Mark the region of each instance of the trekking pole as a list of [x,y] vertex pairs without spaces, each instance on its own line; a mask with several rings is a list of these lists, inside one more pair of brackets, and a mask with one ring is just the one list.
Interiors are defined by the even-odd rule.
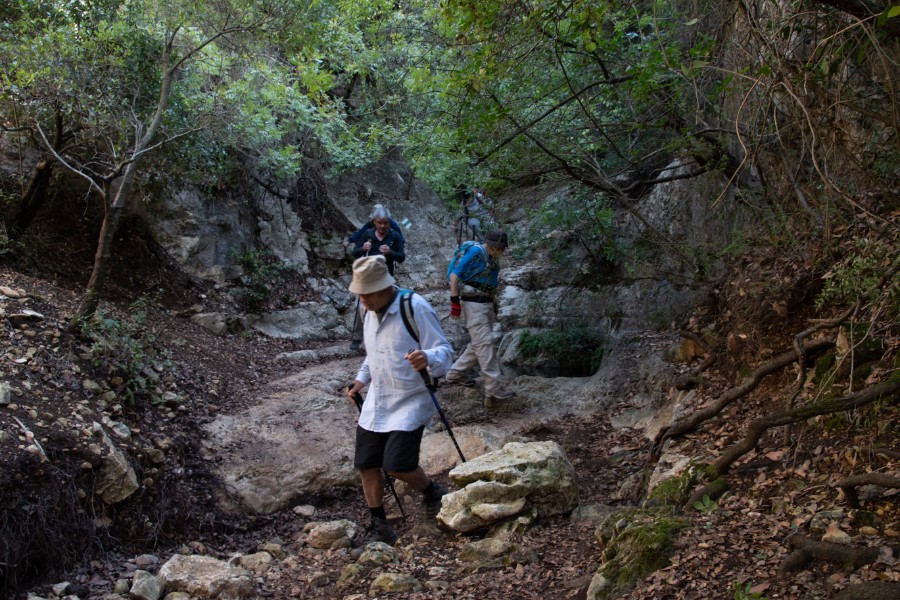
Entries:
[[[462,462],[467,462],[454,435],[451,427],[436,397],[435,392],[437,386],[428,373],[426,368],[418,371],[424,382],[442,422],[446,428],[451,439],[460,457]],[[407,352],[407,356],[415,351],[412,349]]]
[[352,337],[356,329],[359,317],[359,312],[360,300],[358,296],[356,301],[354,317],[353,326],[351,330],[351,337]]
[[[395,499],[395,500],[403,518],[407,517],[406,516],[402,503],[394,487],[392,478],[388,474],[386,470],[382,469],[387,485]],[[356,392],[353,396],[353,400],[357,407],[359,412],[361,413],[363,403],[363,399],[360,393]],[[348,390],[352,388],[352,384],[348,384]]]
[[[351,330],[351,337],[354,335],[357,325],[359,317],[359,312],[360,300],[358,294],[356,302],[354,317],[353,326]],[[369,254],[368,250],[365,255],[367,257]]]

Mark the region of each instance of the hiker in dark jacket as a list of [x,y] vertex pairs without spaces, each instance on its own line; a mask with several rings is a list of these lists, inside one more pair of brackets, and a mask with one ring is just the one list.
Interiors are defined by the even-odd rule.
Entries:
[[356,242],[353,251],[354,258],[381,254],[385,257],[390,274],[394,274],[396,263],[402,263],[405,259],[405,241],[402,234],[390,227],[391,219],[389,210],[381,205],[376,205],[372,215],[373,228],[365,230]]
[[[396,263],[402,263],[405,259],[405,243],[403,235],[390,228],[391,216],[387,208],[379,204],[374,207],[371,220],[373,227],[364,231],[354,246],[353,253],[354,258],[384,255],[390,276],[394,275]],[[357,303],[357,313],[355,317],[350,348],[355,351],[360,349],[363,343],[363,326],[362,319],[358,317],[359,309],[359,303]]]
[[[370,220],[365,223],[355,232],[343,240],[343,244],[345,248],[351,244],[355,245],[365,233],[375,228],[373,223],[374,215],[384,209],[384,205],[376,204],[373,208],[373,212],[370,216]],[[390,217],[389,222],[390,229],[397,234],[404,241],[403,231],[400,224]]]

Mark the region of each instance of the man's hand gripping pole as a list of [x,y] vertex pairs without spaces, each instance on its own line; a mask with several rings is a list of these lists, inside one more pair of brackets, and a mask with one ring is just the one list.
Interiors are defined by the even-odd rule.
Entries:
[[[418,371],[424,382],[438,413],[440,418],[446,429],[459,455],[462,462],[467,462],[454,435],[451,427],[436,397],[435,392],[437,388],[436,382],[432,379],[426,367]],[[407,357],[416,350],[412,349],[407,352]]]

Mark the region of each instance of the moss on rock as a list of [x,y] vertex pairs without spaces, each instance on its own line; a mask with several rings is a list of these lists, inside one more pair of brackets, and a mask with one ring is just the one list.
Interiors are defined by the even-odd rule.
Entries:
[[622,515],[616,523],[615,532],[606,544],[602,554],[603,562],[593,580],[587,596],[588,600],[604,600],[617,597],[633,587],[637,581],[669,564],[670,550],[678,532],[686,526],[686,520],[676,518],[665,512],[647,513],[634,515],[634,519],[622,528]]

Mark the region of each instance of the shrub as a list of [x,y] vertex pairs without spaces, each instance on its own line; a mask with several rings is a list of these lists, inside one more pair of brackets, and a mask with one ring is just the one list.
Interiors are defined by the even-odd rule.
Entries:
[[145,326],[148,310],[154,298],[143,297],[131,305],[131,320],[114,318],[101,309],[83,326],[82,332],[91,342],[88,353],[91,364],[114,383],[117,393],[121,393],[129,403],[133,403],[140,395],[156,399],[157,390],[155,383],[159,372],[172,366],[167,352],[156,347],[157,334]]
[[519,340],[519,350],[524,359],[532,361],[542,358],[557,366],[561,375],[578,376],[590,376],[599,368],[604,352],[601,336],[596,330],[574,326],[570,326],[566,328],[545,330],[537,332],[524,331]]
[[243,268],[244,272],[242,279],[244,286],[236,291],[234,296],[243,309],[253,312],[262,308],[269,299],[275,282],[289,266],[281,262],[271,250],[262,250],[250,249],[241,255],[237,256],[237,263]]

